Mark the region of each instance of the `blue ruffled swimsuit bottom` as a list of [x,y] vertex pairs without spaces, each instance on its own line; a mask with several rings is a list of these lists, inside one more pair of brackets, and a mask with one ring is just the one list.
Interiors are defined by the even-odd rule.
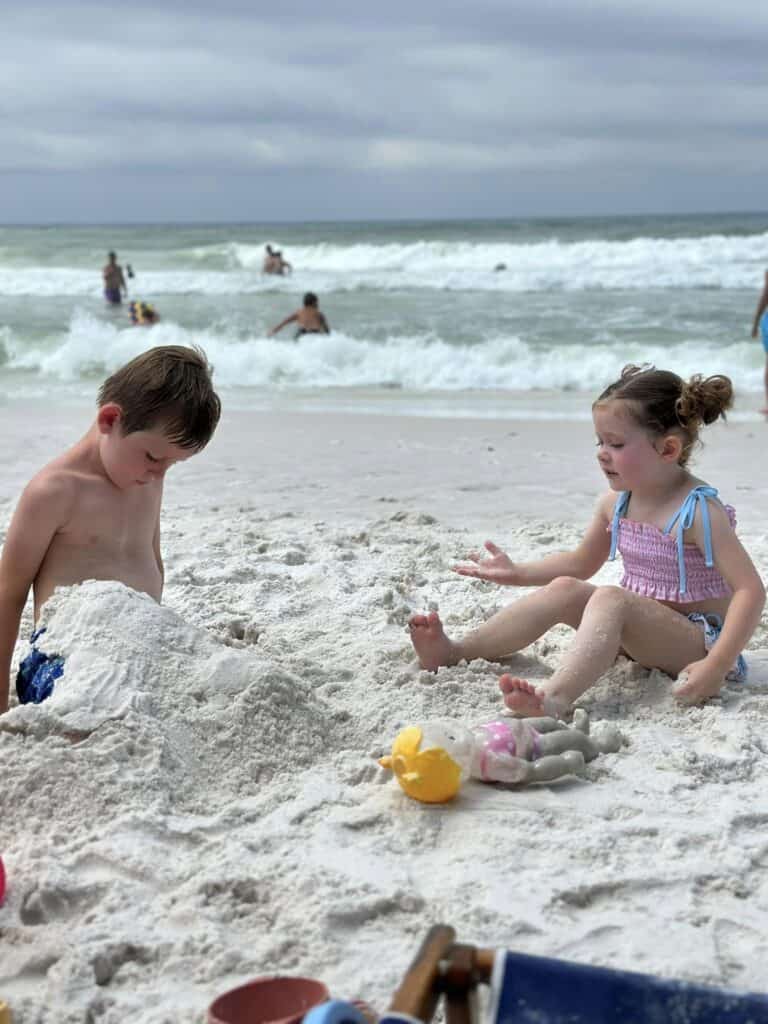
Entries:
[[[701,627],[704,634],[705,649],[708,653],[714,646],[719,638],[723,626],[722,619],[717,615],[694,612],[688,614],[687,618]],[[743,654],[739,654],[735,663],[725,677],[727,681],[743,683],[747,681],[748,671],[748,666]]]
[[35,648],[35,642],[46,630],[42,628],[33,632],[30,639],[31,649],[20,664],[16,680],[16,689],[20,703],[41,703],[52,694],[55,681],[63,675],[64,667],[64,657],[46,654]]

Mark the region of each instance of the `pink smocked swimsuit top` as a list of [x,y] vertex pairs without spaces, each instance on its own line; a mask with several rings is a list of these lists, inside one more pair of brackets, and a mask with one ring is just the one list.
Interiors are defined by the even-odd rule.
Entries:
[[[625,518],[631,492],[621,492],[616,502],[611,528],[610,560],[614,560],[618,549],[625,565],[621,585],[630,591],[657,599],[685,603],[730,596],[729,586],[714,566],[708,500],[719,498],[716,489],[702,485],[693,489],[662,532],[651,524],[632,521]],[[684,543],[684,532],[693,525],[697,507],[701,509],[705,551],[701,552],[697,545]],[[726,504],[725,510],[733,528],[737,524],[734,508]],[[677,537],[671,536],[671,531],[678,522]]]

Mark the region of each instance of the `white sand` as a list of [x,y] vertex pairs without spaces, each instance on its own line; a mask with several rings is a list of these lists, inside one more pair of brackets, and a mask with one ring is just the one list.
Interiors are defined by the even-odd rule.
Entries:
[[[341,997],[364,997],[382,1010],[429,924],[449,921],[463,941],[750,988],[763,988],[768,941],[768,798],[768,621],[753,638],[752,682],[702,709],[680,710],[671,702],[669,679],[621,661],[583,701],[593,719],[617,721],[630,745],[589,765],[587,778],[522,791],[468,783],[452,806],[426,807],[409,801],[375,762],[402,725],[430,716],[480,721],[498,712],[497,665],[478,662],[429,675],[417,669],[404,628],[408,613],[437,603],[451,630],[465,630],[515,595],[450,573],[450,563],[489,536],[523,559],[568,546],[577,538],[601,487],[588,423],[539,423],[231,413],[207,452],[169,474],[163,528],[167,583],[163,609],[116,584],[90,584],[60,594],[47,609],[48,644],[69,658],[65,676],[47,705],[13,708],[0,722],[2,852],[10,879],[7,903],[0,911],[0,997],[11,1003],[17,1024],[198,1022],[214,995],[252,976],[277,972],[319,976]],[[765,576],[768,560],[766,477],[762,424],[711,428],[696,469],[737,506],[743,539]],[[50,409],[42,433],[33,411],[9,407],[0,477],[0,524],[4,529],[25,478],[88,425],[89,409]],[[535,681],[549,674],[569,636],[562,628],[507,663]],[[608,566],[599,578],[614,581],[619,566]]]

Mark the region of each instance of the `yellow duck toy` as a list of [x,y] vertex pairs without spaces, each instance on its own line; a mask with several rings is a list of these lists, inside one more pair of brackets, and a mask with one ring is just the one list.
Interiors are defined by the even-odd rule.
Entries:
[[452,729],[448,723],[430,722],[422,726],[412,725],[402,730],[393,741],[392,754],[379,759],[379,765],[394,772],[400,785],[408,796],[425,803],[442,803],[450,801],[457,794],[464,779],[468,776],[471,753],[464,731],[460,726]]

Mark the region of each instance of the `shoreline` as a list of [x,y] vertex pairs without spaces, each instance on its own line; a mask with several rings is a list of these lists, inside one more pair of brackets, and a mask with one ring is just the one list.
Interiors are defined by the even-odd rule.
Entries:
[[[422,391],[395,387],[356,387],[294,388],[278,390],[255,387],[239,388],[217,386],[226,414],[250,412],[283,416],[318,415],[378,416],[396,419],[465,420],[519,422],[591,423],[591,407],[596,395],[596,390],[510,389],[475,389]],[[41,377],[37,373],[27,376],[22,374],[11,384],[0,377],[0,408],[14,414],[26,405],[42,402],[55,408],[92,408],[102,376],[76,383],[43,378],[45,386],[41,386]],[[728,415],[728,423],[765,424],[767,419],[760,411],[763,404],[762,390],[737,393],[736,406]]]
[[[263,510],[311,516],[336,515],[343,519],[380,515],[383,506],[405,500],[457,527],[505,529],[516,517],[586,525],[597,496],[608,488],[596,464],[592,420],[505,420],[461,418],[451,423],[440,417],[393,416],[374,413],[240,410],[225,407],[220,427],[206,450],[168,473],[164,511],[167,517],[170,503],[193,490],[198,504],[240,505],[243,488],[253,491]],[[740,525],[750,529],[761,527],[768,502],[768,479],[753,472],[762,463],[767,435],[761,424],[730,419],[702,430],[703,445],[693,455],[690,469],[719,489],[724,501],[735,505]],[[13,504],[33,473],[84,433],[95,411],[91,403],[47,403],[44,415],[24,401],[5,405],[8,445],[0,457],[0,503]],[[344,487],[339,488],[338,472],[342,471]]]

